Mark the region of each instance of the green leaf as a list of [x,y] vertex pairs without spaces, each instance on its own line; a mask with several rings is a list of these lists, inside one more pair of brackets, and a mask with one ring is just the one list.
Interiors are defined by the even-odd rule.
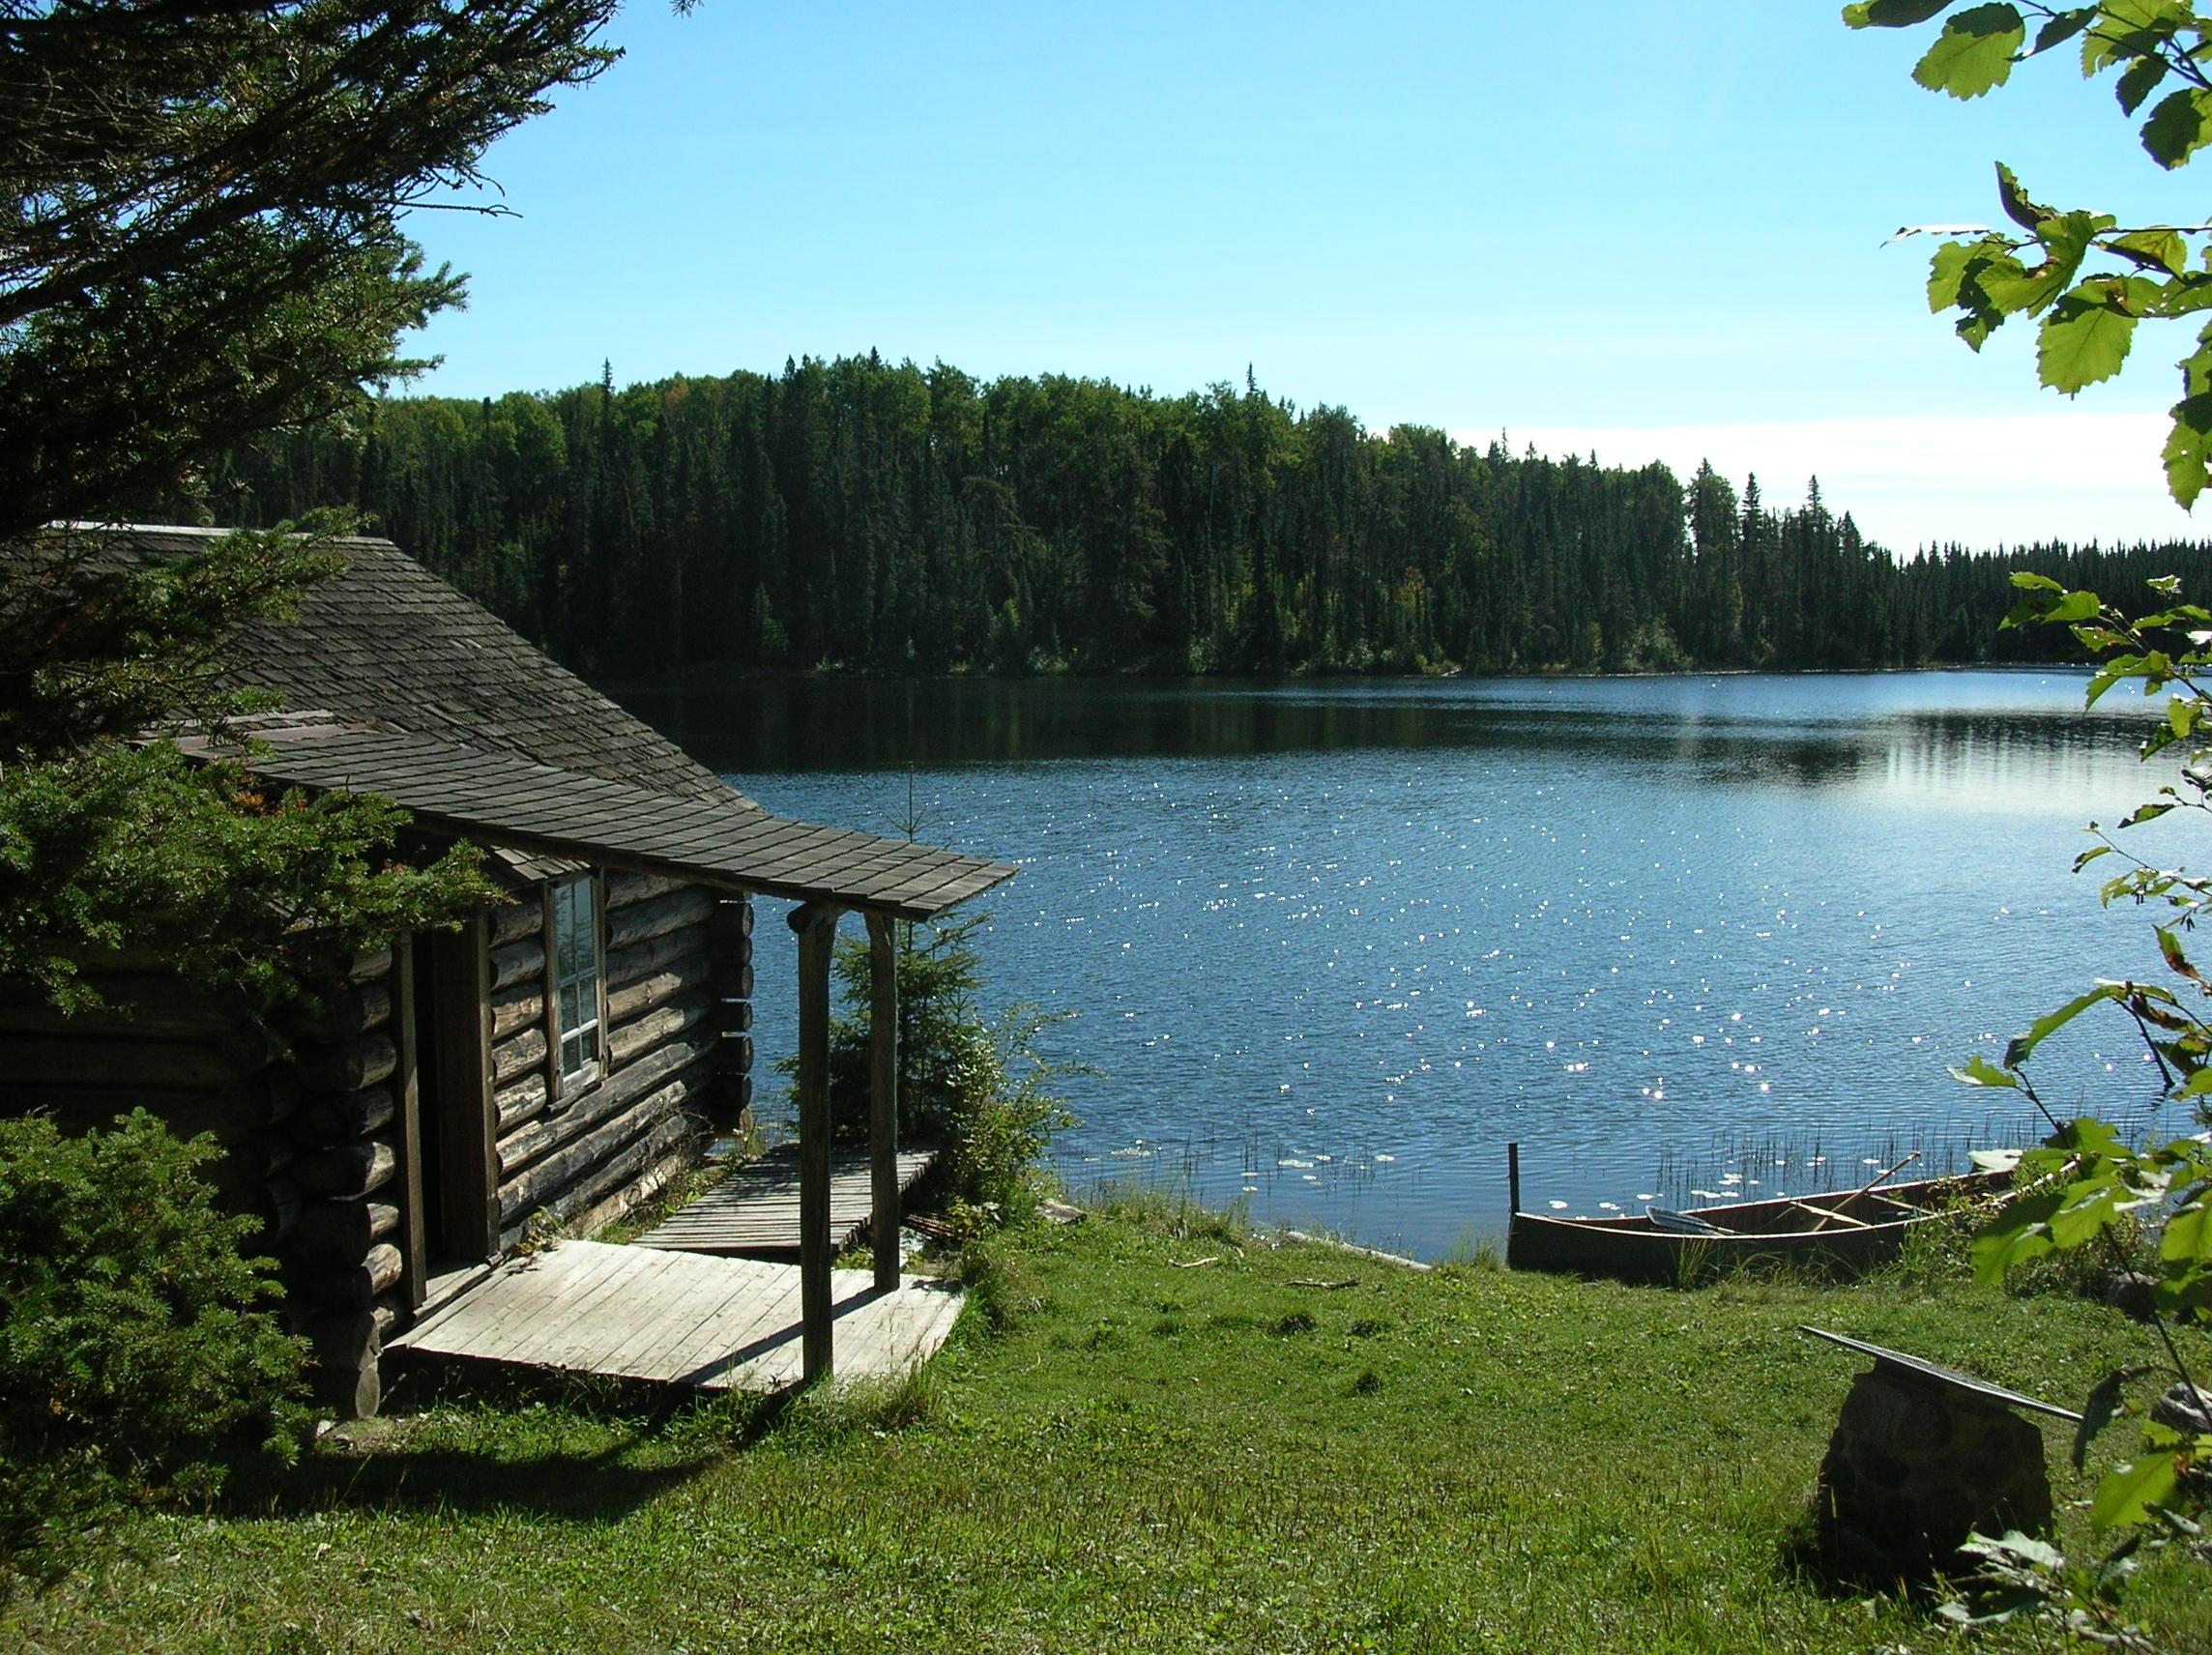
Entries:
[[2023,311],[2038,313],[2049,306],[2072,282],[2103,220],[2086,212],[2049,215],[2034,231],[2045,251],[2044,261],[2031,270],[2022,269],[2016,259],[1993,260],[1977,278],[1981,290],[1998,309],[2009,314]]
[[2057,1189],[2035,1190],[2009,1201],[1986,1225],[1970,1246],[1969,1255],[1976,1279],[1986,1285],[2001,1285],[2009,1269],[2053,1251],[2048,1221],[2057,1212],[2064,1193]]
[[2015,589],[2047,591],[2053,593],[2063,593],[2066,589],[2057,581],[2042,574],[2023,569],[2013,571],[2009,577],[2010,583]]
[[2199,1199],[2188,1205],[2168,1218],[2161,1238],[2161,1259],[2169,1266],[2177,1264],[2188,1270],[2212,1269],[2212,1207]]
[[2132,115],[2168,73],[2168,67],[2164,59],[2155,55],[2145,55],[2137,59],[2122,74],[2115,89],[2115,95],[2123,112]]
[[2099,1529],[2143,1523],[2149,1517],[2149,1506],[2165,1504],[2171,1496],[2177,1482],[2178,1466],[2170,1453],[2140,1456],[2135,1464],[2117,1467],[2100,1482],[2091,1507],[2091,1522]]
[[2078,873],[2090,863],[2103,857],[2111,854],[2114,848],[2110,845],[2101,845],[2077,856],[2071,871]]
[[2087,1447],[2122,1408],[2124,1385],[2153,1370],[2143,1365],[2115,1370],[2109,1374],[2094,1386],[2084,1403],[2072,1447],[2072,1462],[2077,1472],[2083,1470]]
[[1847,5],[1843,12],[1843,21],[1853,30],[1874,27],[1896,28],[1912,26],[1928,20],[1945,10],[1952,0],[1865,0],[1865,3]]
[[2212,392],[2188,396],[2170,408],[2172,422],[2163,452],[2169,496],[2185,508],[2192,508],[2212,478]]
[[2189,247],[2181,232],[2169,229],[2152,229],[2131,232],[2115,237],[2104,244],[2108,248],[2130,258],[2146,268],[2160,268],[2176,276],[2186,275]]
[[2126,992],[2124,985],[2101,982],[2099,985],[2034,1022],[2026,1032],[2015,1038],[2008,1044],[2003,1061],[2007,1068],[2016,1068],[2025,1061],[2045,1039],[2095,1005],[2123,998]]
[[1980,97],[2008,79],[2015,53],[2024,44],[2025,29],[2019,12],[2011,4],[1984,4],[1957,14],[1947,19],[1943,31],[1912,72],[1914,80],[1931,91],[1941,91],[1963,100]]
[[2000,202],[2007,216],[2023,227],[2032,232],[2039,231],[2044,222],[2055,216],[2052,209],[2034,202],[2026,195],[2016,175],[2008,165],[1999,161],[1995,167],[1997,173]]
[[2034,44],[2027,55],[2035,55],[2062,44],[2087,26],[2095,15],[2095,7],[2085,7],[2052,15],[2039,30]]
[[2159,163],[2169,170],[2183,166],[2202,145],[2212,141],[2212,95],[2197,89],[2186,89],[2174,92],[2159,102],[2140,131],[2143,149]]
[[2067,624],[2094,619],[2101,613],[2102,605],[2097,594],[2085,590],[2067,593],[2060,600],[2044,611],[2040,618],[2048,624]]
[[2069,394],[2117,374],[2126,360],[2138,318],[2117,307],[2109,282],[2102,278],[2079,285],[2058,302],[2042,322],[2038,343],[2038,371],[2041,384]]
[[1963,1066],[1953,1067],[1949,1071],[1953,1078],[1965,1084],[1983,1087],[2018,1089],[2018,1078],[1992,1064],[1983,1056],[1976,1054]]

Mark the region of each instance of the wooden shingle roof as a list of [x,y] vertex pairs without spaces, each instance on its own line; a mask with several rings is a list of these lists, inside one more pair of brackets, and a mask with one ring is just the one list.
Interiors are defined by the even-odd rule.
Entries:
[[[730,786],[678,746],[542,653],[493,615],[405,556],[389,540],[362,536],[331,543],[350,566],[346,571],[305,592],[296,622],[252,622],[237,632],[229,682],[276,691],[292,708],[312,708],[387,730],[415,733],[684,798],[714,798],[731,793]],[[140,554],[162,556],[201,549],[221,530],[133,526],[107,536]]]
[[407,733],[309,726],[267,733],[268,750],[247,761],[255,772],[282,784],[374,795],[405,806],[421,824],[486,842],[797,900],[819,899],[923,920],[1014,875],[1010,867],[916,843],[773,816],[727,788],[720,798],[677,799],[653,791]]
[[[277,692],[292,712],[247,718],[242,727],[266,747],[246,762],[279,784],[375,795],[404,806],[422,824],[516,854],[519,866],[582,861],[731,888],[925,919],[1012,876],[1012,867],[905,841],[774,817],[541,653],[499,621],[379,538],[338,540],[348,571],[306,592],[296,623],[257,622],[240,631],[230,682]],[[131,555],[163,556],[197,549],[216,531],[135,526],[110,535]],[[186,739],[179,745],[205,753],[206,742]]]

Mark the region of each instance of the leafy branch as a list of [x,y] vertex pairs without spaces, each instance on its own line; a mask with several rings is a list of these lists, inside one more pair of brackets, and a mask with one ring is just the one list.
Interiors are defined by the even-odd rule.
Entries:
[[[1968,225],[1905,227],[1896,236],[1975,234],[1975,240],[1946,240],[1932,259],[1928,297],[1933,312],[1956,311],[1955,332],[1975,351],[2010,317],[2037,320],[2037,371],[2041,385],[2070,395],[2118,373],[2129,356],[2139,323],[2186,319],[2212,307],[2212,224],[2122,226],[2113,216],[2083,209],[2062,210],[2035,201],[2009,167],[1997,163],[1998,201],[2014,231]],[[2199,16],[2192,0],[2110,0],[2081,8],[2002,3],[1954,7],[1955,0],[1867,0],[1845,8],[1844,20],[1852,28],[1917,26],[1948,11],[1941,31],[1912,71],[1917,84],[1965,101],[1983,96],[2008,80],[2014,66],[2079,39],[2082,76],[2116,75],[2115,100],[2127,116],[2143,115],[2138,131],[2144,151],[2164,169],[2178,170],[2212,139],[2212,16]],[[2191,508],[2212,479],[2212,321],[2178,363],[2183,383],[2163,454],[2171,498]],[[2028,20],[2041,20],[2030,44]]]
[[[2117,1273],[2126,1273],[2123,1228],[2147,1225],[2158,1232],[2159,1271],[2147,1318],[2184,1397],[2206,1402],[2175,1337],[2171,1318],[2212,1313],[2212,1132],[2138,1150],[2108,1122],[2089,1117],[2060,1122],[2028,1079],[2027,1067],[2042,1043],[2095,1007],[2115,1005],[2131,1018],[2157,1066],[2164,1097],[2190,1105],[2200,1124],[2212,1124],[2212,982],[2190,957],[2186,938],[2212,896],[2212,882],[2135,857],[2093,822],[2097,845],[2075,860],[2076,871],[2116,853],[2130,865],[2102,886],[2102,901],[2162,902],[2176,913],[2172,923],[2153,926],[2163,963],[2181,985],[2101,980],[2009,1041],[1998,1064],[1977,1056],[1953,1073],[1967,1084],[2016,1089],[2046,1118],[2052,1135],[2021,1158],[2015,1197],[1978,1236],[1971,1256],[1979,1278],[1999,1283],[2013,1267],[2050,1254],[2095,1247]],[[2012,580],[2022,596],[2003,625],[2064,624],[2099,663],[2084,696],[2090,707],[2120,682],[2138,683],[2148,696],[2169,691],[2166,715],[2139,745],[2145,761],[2212,733],[2212,700],[2202,676],[2212,664],[2212,612],[2181,601],[2177,580],[2151,582],[2161,606],[2134,620],[2086,591],[2070,591],[2044,576],[2019,571]],[[2098,1527],[2134,1527],[2203,1502],[2212,1437],[2151,1424],[2143,1452],[2104,1478],[2091,1505]],[[2123,830],[2181,809],[2212,811],[2212,747],[2192,748],[2179,776],[2116,825]],[[2080,1469],[2091,1440],[2125,1409],[2123,1387],[2149,1369],[2125,1369],[2107,1377],[2087,1399],[2073,1456]]]

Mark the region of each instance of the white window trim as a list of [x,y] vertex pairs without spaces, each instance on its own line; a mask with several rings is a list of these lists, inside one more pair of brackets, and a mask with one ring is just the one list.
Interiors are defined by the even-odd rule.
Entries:
[[[558,1100],[569,1089],[592,1087],[604,1078],[608,1069],[607,1049],[605,908],[603,884],[595,872],[546,883],[544,901],[546,1069],[549,1099]],[[568,1038],[580,1031],[563,1026],[562,1005],[568,985],[585,981],[585,973],[563,978],[559,963],[562,893],[580,886],[588,887],[592,902],[590,951],[591,1012],[581,1031],[596,1034],[596,1053],[571,1069],[565,1060]]]

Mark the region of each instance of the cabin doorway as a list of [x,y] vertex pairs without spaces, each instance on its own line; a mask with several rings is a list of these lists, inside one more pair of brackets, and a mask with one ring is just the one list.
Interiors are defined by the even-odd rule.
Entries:
[[488,941],[481,918],[454,933],[415,934],[404,941],[395,957],[398,1042],[395,1101],[400,1123],[406,1295],[411,1309],[421,1310],[467,1285],[499,1251],[498,1177],[489,1064]]

